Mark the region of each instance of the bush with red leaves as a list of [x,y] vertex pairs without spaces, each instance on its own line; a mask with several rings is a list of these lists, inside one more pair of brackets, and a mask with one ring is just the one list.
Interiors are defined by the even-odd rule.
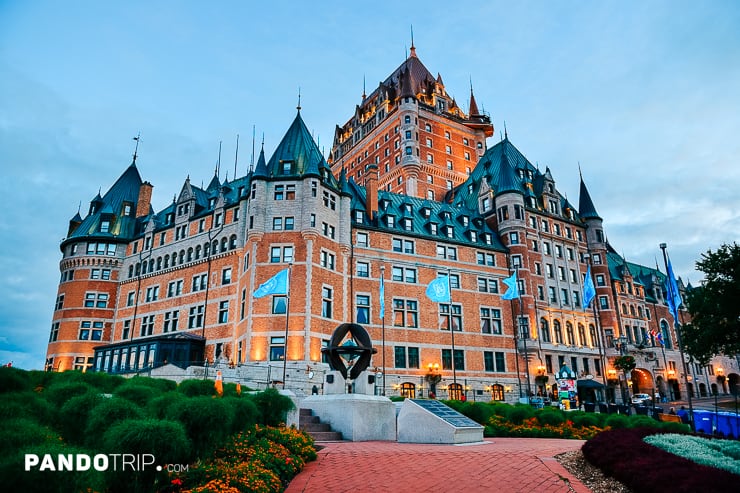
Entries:
[[643,442],[645,436],[656,434],[656,430],[644,428],[608,430],[585,442],[581,449],[588,462],[597,467],[606,475],[614,478],[626,485],[636,493],[658,493],[663,491],[673,493],[712,493],[737,492],[740,476],[712,467],[701,465]]

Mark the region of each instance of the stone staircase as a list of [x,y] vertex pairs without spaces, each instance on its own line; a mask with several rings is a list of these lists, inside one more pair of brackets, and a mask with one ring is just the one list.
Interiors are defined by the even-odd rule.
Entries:
[[316,442],[335,441],[342,441],[342,436],[341,432],[332,431],[330,425],[326,423],[321,423],[319,416],[314,416],[312,410],[301,408],[299,411],[299,428],[313,437]]

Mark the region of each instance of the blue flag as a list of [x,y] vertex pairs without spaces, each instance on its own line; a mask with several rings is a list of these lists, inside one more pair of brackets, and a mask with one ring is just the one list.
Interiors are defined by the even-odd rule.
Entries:
[[586,309],[590,303],[596,295],[595,287],[591,273],[591,269],[590,264],[587,269],[586,278],[585,276],[583,291],[583,305]]
[[385,313],[385,305],[384,280],[382,276],[381,276],[380,280],[379,295],[379,304],[380,302],[379,316],[381,320],[384,319]]
[[282,295],[288,295],[288,269],[284,269],[276,274],[261,285],[254,291],[253,296],[255,298],[260,298],[271,294]]
[[449,303],[451,300],[451,295],[449,285],[448,277],[446,276],[439,276],[431,282],[429,284],[426,290],[426,296],[431,300],[435,302],[445,302]]
[[519,291],[516,272],[514,272],[511,277],[503,279],[502,283],[508,287],[507,291],[503,294],[502,299],[505,300],[510,300],[514,299],[519,298]]
[[682,299],[678,287],[673,271],[670,259],[667,259],[667,270],[668,270],[666,282],[667,302],[669,310],[673,316],[676,324],[680,323],[679,320],[679,308],[682,303]]

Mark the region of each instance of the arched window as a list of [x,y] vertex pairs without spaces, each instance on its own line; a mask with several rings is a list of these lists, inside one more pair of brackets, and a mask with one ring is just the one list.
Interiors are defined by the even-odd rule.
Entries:
[[596,334],[596,331],[594,325],[590,324],[589,327],[589,335],[590,333],[592,347],[600,347],[600,343],[599,339]]
[[179,255],[178,263],[181,264],[183,264],[185,260],[185,250],[183,249],[184,250],[180,250]]
[[229,243],[229,249],[232,250],[236,248],[237,244],[237,236],[235,235],[231,235]]
[[204,254],[203,252],[204,257],[208,257],[210,253],[210,244],[208,243],[207,242],[204,246]]
[[212,255],[216,255],[218,252],[218,240],[213,240],[211,247],[211,251]]
[[579,322],[578,326],[578,330],[579,344],[582,346],[590,346],[590,345],[586,336],[585,328],[582,323],[581,325]]
[[461,400],[463,393],[463,388],[462,384],[458,383],[451,383],[448,387],[448,393],[449,399],[456,400]]
[[559,320],[558,321],[557,319],[553,321],[553,325],[555,340],[556,343],[561,344],[563,343],[562,329]]
[[187,251],[187,261],[190,262],[193,260],[193,249],[191,246]]
[[622,313],[626,315],[628,313],[627,306],[624,302],[621,307],[622,311]]
[[220,250],[222,253],[227,251],[228,239],[225,237],[223,237],[221,241],[221,250]]
[[415,383],[405,382],[400,385],[400,394],[402,397],[414,399],[415,397]]
[[493,384],[491,387],[492,396],[492,400],[495,401],[503,401],[505,400],[504,395],[504,389],[503,385],[499,384]]
[[551,342],[551,339],[549,325],[546,319],[542,317],[540,324],[540,335],[542,342]]
[[575,346],[575,341],[574,330],[572,325],[571,322],[567,322],[566,325],[566,329],[567,341],[568,345],[573,346]]
[[633,317],[636,316],[635,307],[634,305],[630,305],[630,313]]
[[198,244],[195,248],[195,260],[197,260],[200,258],[201,252],[201,246],[199,245]]
[[672,349],[672,341],[668,322],[664,319],[660,320],[660,324],[663,340],[663,344],[666,349]]
[[164,258],[164,263],[163,268],[165,269],[169,268],[169,255],[165,255]]
[[156,262],[156,269],[157,271],[161,270],[162,266],[162,257],[157,257]]

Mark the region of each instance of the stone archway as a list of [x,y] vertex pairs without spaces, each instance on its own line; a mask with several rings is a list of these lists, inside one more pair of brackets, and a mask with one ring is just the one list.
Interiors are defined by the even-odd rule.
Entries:
[[634,368],[631,373],[632,391],[633,395],[639,393],[645,393],[654,396],[656,387],[656,383],[651,372],[644,368]]

